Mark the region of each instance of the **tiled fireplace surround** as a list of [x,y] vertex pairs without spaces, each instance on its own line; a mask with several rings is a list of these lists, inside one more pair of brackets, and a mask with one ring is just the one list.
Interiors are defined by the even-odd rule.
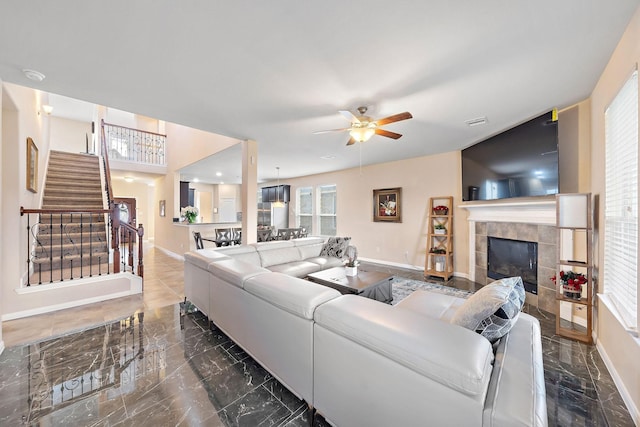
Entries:
[[487,277],[487,236],[533,242],[538,242],[538,295],[526,293],[527,302],[543,310],[556,314],[555,289],[551,278],[555,273],[556,264],[557,242],[555,198],[544,198],[537,200],[526,199],[521,201],[503,203],[497,202],[467,202],[460,206],[469,211],[469,263],[470,279],[484,285],[494,280]]

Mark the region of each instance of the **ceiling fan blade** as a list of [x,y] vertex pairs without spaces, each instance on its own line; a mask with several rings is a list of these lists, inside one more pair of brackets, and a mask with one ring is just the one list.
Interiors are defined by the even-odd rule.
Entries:
[[354,114],[349,111],[345,110],[339,110],[339,113],[345,117],[349,122],[354,123],[352,122],[360,123],[360,121]]
[[340,129],[333,129],[329,130],[317,131],[313,132],[313,134],[320,134],[336,132],[348,131],[351,129],[349,128],[342,128]]
[[352,136],[347,143],[346,145],[349,146],[355,144],[357,142]]
[[396,114],[388,117],[376,120],[375,123],[379,126],[385,125],[391,123],[400,121],[408,119],[411,119],[413,116],[408,112],[404,112],[402,113]]
[[394,139],[399,139],[403,135],[398,133],[388,131],[383,129],[378,128],[376,129],[375,130],[375,134],[382,136],[383,136]]

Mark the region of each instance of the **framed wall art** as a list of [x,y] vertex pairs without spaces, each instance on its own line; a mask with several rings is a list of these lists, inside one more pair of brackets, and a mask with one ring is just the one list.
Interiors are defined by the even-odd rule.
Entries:
[[26,179],[26,188],[33,193],[37,193],[38,167],[38,149],[31,137],[27,137],[27,156]]
[[401,199],[402,189],[400,188],[380,189],[373,190],[373,218],[374,222],[401,222]]

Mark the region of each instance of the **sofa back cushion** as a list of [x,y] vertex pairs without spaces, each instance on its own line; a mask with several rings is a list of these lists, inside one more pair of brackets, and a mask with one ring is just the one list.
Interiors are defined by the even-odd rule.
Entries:
[[299,252],[302,260],[309,258],[317,257],[323,247],[324,243],[324,239],[320,237],[308,237],[306,238],[301,238],[292,240],[292,241]]
[[243,288],[246,280],[257,275],[270,272],[266,269],[249,263],[233,259],[210,263],[207,270],[213,275],[214,280],[220,279],[239,288]]
[[282,264],[294,261],[298,261],[302,260],[300,253],[291,240],[286,241],[278,241],[261,243],[255,245],[260,258],[262,267],[268,267],[274,265]]
[[245,282],[244,289],[255,296],[279,308],[297,316],[308,320],[312,320],[316,307],[330,300],[340,297],[340,292],[334,289],[281,273],[273,272],[274,273],[263,274],[252,277]]
[[235,246],[223,247],[215,250],[218,252],[232,257],[237,260],[249,263],[254,265],[261,266],[261,261],[260,257],[257,252],[256,248],[252,245],[241,245]]

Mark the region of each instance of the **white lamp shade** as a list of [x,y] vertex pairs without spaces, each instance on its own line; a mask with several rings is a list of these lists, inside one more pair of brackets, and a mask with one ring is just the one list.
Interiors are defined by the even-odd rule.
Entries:
[[590,193],[581,193],[579,194],[557,194],[558,223],[557,227],[577,228],[588,228],[588,210]]

